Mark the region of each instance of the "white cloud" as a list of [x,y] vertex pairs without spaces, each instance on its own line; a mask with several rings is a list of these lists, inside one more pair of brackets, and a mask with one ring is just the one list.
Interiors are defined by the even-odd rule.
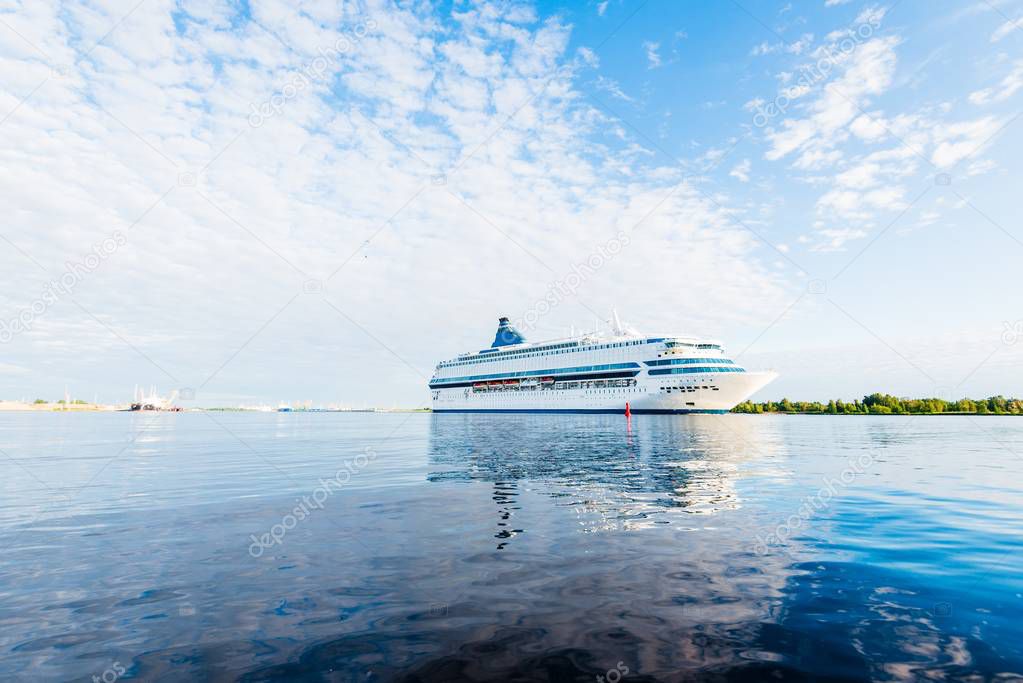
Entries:
[[830,252],[843,250],[848,242],[864,238],[870,233],[862,229],[846,228],[835,228],[817,227],[813,237],[807,236],[803,242],[810,244],[809,250],[819,252]]
[[874,27],[878,27],[887,14],[888,8],[875,5],[866,7],[853,21],[853,26],[857,28],[850,30],[859,31],[860,27],[868,25]]
[[790,118],[783,121],[780,129],[771,130],[767,136],[771,146],[766,156],[771,160],[777,160],[798,151],[804,152],[825,149],[834,145],[844,133],[844,128],[858,116],[859,110],[871,97],[883,93],[892,82],[897,60],[895,50],[899,40],[894,37],[881,37],[872,39],[856,48],[851,54],[840,57],[838,63],[840,74],[825,85],[821,94],[806,106],[804,118]]
[[[785,300],[786,280],[760,259],[760,241],[732,220],[742,211],[718,191],[709,197],[672,165],[658,166],[642,146],[611,119],[589,103],[576,84],[586,53],[569,52],[569,28],[556,20],[539,20],[530,7],[479,3],[442,20],[424,5],[378,7],[360,18],[344,2],[301,11],[282,0],[252,3],[253,20],[228,2],[178,6],[145,2],[86,58],[86,51],[122,16],[68,4],[33,3],[31,16],[4,15],[69,72],[57,79],[31,50],[11,49],[0,62],[0,111],[13,112],[0,127],[0,197],[20,209],[5,217],[5,233],[49,272],[7,249],[2,266],[12,285],[0,293],[0,317],[8,321],[36,295],[40,283],[117,228],[129,241],[76,289],[75,300],[188,387],[198,385],[231,358],[203,392],[281,398],[300,396],[414,405],[427,397],[423,375],[439,359],[486,342],[496,315],[525,312],[548,286],[618,230],[633,231],[632,244],[588,282],[580,297],[552,313],[549,326],[581,325],[613,300],[644,300],[631,315],[642,328],[671,329],[681,322],[717,328],[732,321],[760,321]],[[51,307],[36,327],[5,346],[5,364],[31,368],[29,375],[3,375],[0,390],[12,394],[68,382],[108,395],[128,393],[134,383],[173,383],[101,325],[66,300]],[[317,77],[285,90],[342,37],[350,47]],[[721,283],[699,301],[678,303],[675,293],[694,280]],[[301,290],[307,280],[324,280],[344,265],[326,285],[326,295],[348,318]],[[279,103],[254,129],[249,116],[268,100]],[[372,19],[376,26],[353,41],[356,24]],[[648,268],[667,259],[672,269]]]
[[810,33],[805,33],[800,38],[785,46],[784,50],[790,54],[801,55],[813,42],[814,36]]
[[931,210],[919,211],[915,225],[918,228],[928,227],[938,222],[942,216],[939,212]]
[[825,0],[825,6],[830,7],[842,5],[847,4],[853,0]]
[[811,149],[802,153],[793,165],[796,168],[802,170],[816,170],[837,164],[844,158],[843,152],[836,149],[826,151],[818,149]]
[[649,69],[654,69],[659,67],[663,64],[659,52],[660,42],[646,41],[643,44],[646,54]]
[[790,101],[795,100],[808,94],[812,91],[811,85],[803,83],[785,89],[784,94]]
[[[843,250],[849,241],[862,238],[883,224],[884,217],[907,207],[908,181],[918,177],[927,160],[944,170],[981,153],[1001,124],[992,117],[949,121],[951,107],[934,105],[917,112],[888,116],[878,104],[895,84],[900,37],[879,33],[883,10],[871,7],[862,12],[856,21],[872,30],[853,50],[835,51],[835,44],[821,46],[810,54],[828,60],[834,68],[808,83],[806,66],[795,70],[801,74],[796,84],[781,89],[774,105],[785,101],[781,122],[769,121],[764,134],[768,147],[764,157],[771,162],[789,160],[793,168],[815,172],[804,182],[822,190],[815,203],[814,231],[804,237],[811,250]],[[1018,63],[997,87],[975,92],[970,99],[976,104],[1003,101],[1023,87],[1023,70]],[[965,171],[988,172],[991,166],[975,159]],[[746,103],[759,112],[771,110],[760,97]],[[832,38],[860,35],[845,28],[828,34]]]
[[864,114],[857,117],[850,125],[850,130],[858,137],[863,140],[873,142],[881,139],[888,134],[887,128],[881,115],[878,111],[871,115]]
[[987,159],[983,159],[970,163],[967,167],[966,175],[970,177],[982,175],[989,173],[997,168],[997,164],[993,160]]
[[977,105],[982,105],[1001,102],[1011,97],[1023,87],[1023,60],[1015,62],[1010,72],[996,87],[981,89],[970,94],[969,101]]
[[764,99],[757,97],[759,98],[754,98],[748,101],[743,104],[743,108],[747,111],[756,111],[762,108],[766,102]]
[[729,174],[729,176],[733,177],[744,183],[749,182],[750,178],[749,173],[751,169],[751,161],[748,159],[744,159],[733,167]]
[[618,83],[612,79],[599,75],[595,84],[597,88],[609,93],[614,97],[623,101],[630,102],[635,102],[635,99],[623,91]]
[[940,168],[950,168],[966,158],[980,153],[989,143],[1001,125],[994,117],[986,117],[976,120],[959,122],[936,127],[934,134],[937,145],[931,157],[932,162]]
[[761,56],[773,53],[778,51],[784,47],[782,43],[771,44],[766,42],[762,42],[752,48],[750,54],[752,56]]
[[881,169],[879,164],[871,162],[864,162],[838,174],[836,180],[839,186],[860,190],[868,188],[880,184],[879,176]]
[[599,16],[604,16],[608,6],[608,0],[603,0],[605,1],[597,3],[597,12]]
[[599,58],[594,51],[586,47],[580,47],[577,52],[584,64],[590,67],[595,68],[599,67]]
[[996,29],[992,34],[990,38],[990,42],[995,43],[1000,41],[1010,34],[1012,31],[1019,30],[1023,31],[1023,18],[1019,19],[1011,19],[1007,20]]

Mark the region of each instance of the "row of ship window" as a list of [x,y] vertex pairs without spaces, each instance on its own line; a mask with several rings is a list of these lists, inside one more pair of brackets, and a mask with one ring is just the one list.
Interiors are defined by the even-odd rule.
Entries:
[[[501,379],[510,379],[525,378],[529,376],[553,376],[561,374],[577,374],[587,372],[593,372],[639,368],[638,363],[622,363],[585,366],[534,371],[524,374],[522,371],[437,379],[430,384],[471,382]],[[725,365],[720,367],[668,368],[652,369],[648,371],[650,375],[685,374],[698,373],[731,372],[746,372],[743,368],[732,365]],[[722,359],[672,359],[672,364],[689,362],[696,363],[733,363]],[[645,361],[649,365],[663,365],[666,361]]]
[[524,378],[528,376],[552,376],[560,374],[573,374],[609,370],[634,369],[640,368],[638,363],[622,363],[595,365],[532,371],[528,371],[528,375],[521,371],[449,378],[442,378],[434,381],[449,383],[481,381],[499,379]]
[[677,368],[653,369],[648,371],[650,375],[686,374],[697,373],[716,373],[727,372],[744,373],[745,369],[735,366],[731,367],[709,367],[687,368]]
[[[653,338],[641,340],[635,340],[605,344],[589,345],[582,345],[578,342],[569,342],[530,349],[525,349],[509,351],[493,351],[489,349],[483,351],[469,359],[462,357],[457,361],[441,362],[438,367],[449,367],[482,363],[498,360],[506,360],[579,351],[591,351],[662,342],[664,338]],[[676,342],[669,342],[668,345],[675,346],[695,346],[699,348],[720,348],[713,345],[698,345]]]
[[673,391],[682,392],[694,392],[700,389],[708,390],[719,391],[719,388],[715,386],[706,386],[708,385],[698,386],[682,386],[670,387],[672,386],[664,387],[665,386],[660,387],[660,391],[667,393],[673,393]]
[[669,359],[646,361],[643,362],[649,366],[679,365],[700,364],[720,364],[735,365],[733,360],[722,358],[676,358]]
[[666,348],[687,347],[694,347],[701,350],[721,350],[721,346],[717,344],[706,343],[696,344],[673,341],[669,341],[665,343]]
[[625,388],[634,387],[638,384],[636,379],[627,378],[623,379],[593,380],[586,380],[562,382],[557,382],[547,388],[539,385],[502,385],[475,387],[472,388],[472,393],[498,393],[510,391],[541,391],[575,389],[584,389]]

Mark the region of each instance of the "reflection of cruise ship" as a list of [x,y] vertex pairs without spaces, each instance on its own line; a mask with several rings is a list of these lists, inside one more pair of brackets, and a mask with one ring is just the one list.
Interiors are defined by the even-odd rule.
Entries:
[[491,348],[464,354],[439,364],[430,383],[433,411],[488,412],[622,412],[628,404],[633,413],[724,413],[776,378],[774,372],[749,372],[724,355],[720,343],[681,336],[648,337],[625,329],[614,315],[611,335],[591,335],[531,344],[503,317]]
[[626,421],[611,415],[491,415],[436,415],[430,424],[430,480],[436,482],[475,482],[492,486],[492,494],[486,501],[495,504],[499,515],[496,532],[502,546],[521,533],[529,533],[538,516],[519,512],[537,504],[537,496],[551,498],[555,505],[575,512],[579,531],[586,533],[636,530],[670,523],[686,529],[705,524],[697,519],[741,509],[742,481],[752,473],[757,477],[785,477],[773,460],[784,451],[777,424],[745,415],[726,420],[712,415],[696,415],[680,419]]

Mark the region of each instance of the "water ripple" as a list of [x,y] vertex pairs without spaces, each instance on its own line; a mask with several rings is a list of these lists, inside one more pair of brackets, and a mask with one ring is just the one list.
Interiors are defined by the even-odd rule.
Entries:
[[[755,680],[1002,680],[1023,673],[1023,516],[1019,462],[999,444],[1023,440],[1023,423],[1016,418],[986,418],[984,432],[954,417],[906,422],[880,417],[638,416],[629,423],[619,416],[357,415],[218,415],[231,434],[201,414],[160,415],[148,424],[126,415],[2,414],[0,444],[12,457],[0,485],[0,674],[13,679],[91,680],[118,662],[126,680],[595,681]],[[347,464],[350,472],[315,508],[305,503]],[[842,471],[863,452],[874,456],[866,470],[841,483]],[[363,467],[351,465],[368,447],[375,457]]]

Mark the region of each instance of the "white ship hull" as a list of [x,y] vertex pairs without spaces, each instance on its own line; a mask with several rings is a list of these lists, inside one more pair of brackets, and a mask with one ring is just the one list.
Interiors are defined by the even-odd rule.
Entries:
[[[434,412],[530,412],[623,413],[627,402],[632,413],[657,413],[676,414],[699,413],[726,413],[777,377],[774,372],[747,372],[739,374],[696,374],[667,378],[639,376],[627,386],[576,388],[512,388],[486,392],[475,392],[470,388],[436,389],[432,403]],[[619,380],[624,384],[630,380]]]
[[594,335],[529,344],[506,320],[502,318],[493,347],[465,354],[439,364],[430,383],[434,412],[571,412],[622,413],[628,405],[632,413],[723,413],[749,398],[777,376],[772,372],[750,372],[725,356],[720,343],[683,336],[650,337],[619,332],[611,336]]

